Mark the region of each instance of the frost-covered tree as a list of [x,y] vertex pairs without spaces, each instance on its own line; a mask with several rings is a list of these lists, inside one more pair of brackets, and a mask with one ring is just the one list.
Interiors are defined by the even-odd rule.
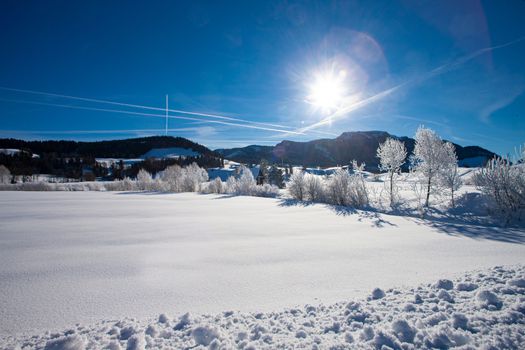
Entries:
[[519,220],[525,212],[525,165],[521,164],[523,159],[519,160],[513,165],[509,159],[505,159],[500,157],[496,157],[487,163],[485,167],[475,174],[474,180],[476,185],[484,195],[488,197],[492,206],[492,213],[502,217],[506,221]]
[[428,207],[432,187],[435,183],[440,173],[447,165],[447,160],[446,151],[442,140],[433,130],[419,126],[415,136],[415,146],[412,158],[412,165],[416,173],[424,179],[426,187],[425,202],[425,207]]
[[228,188],[229,192],[238,195],[253,195],[255,191],[256,183],[253,174],[249,168],[243,165],[242,165],[237,169],[235,178],[231,177],[228,180]]
[[2,165],[0,165],[0,183],[2,184],[6,184],[10,183],[11,175],[10,171],[9,170],[6,166]]
[[209,193],[213,193],[220,194],[225,192],[225,185],[219,177],[216,177],[214,180],[210,181],[206,189],[206,192]]
[[305,185],[306,195],[309,200],[315,202],[321,202],[324,198],[324,191],[323,184],[319,176],[311,174],[305,174]]
[[162,190],[170,192],[194,192],[199,191],[201,184],[202,184],[208,181],[208,175],[206,170],[200,167],[195,163],[193,163],[183,168],[177,165],[167,167],[160,175],[161,184]]
[[257,179],[257,185],[263,185],[269,183],[269,166],[268,162],[264,159],[262,159],[259,165],[259,171],[256,181]]
[[450,142],[446,142],[443,146],[444,156],[443,167],[440,173],[440,184],[450,192],[451,196],[451,206],[454,207],[455,205],[455,200],[454,195],[457,190],[461,187],[463,183],[458,171],[458,165],[457,158],[454,145]]
[[273,165],[270,167],[269,174],[269,182],[270,184],[278,187],[279,188],[284,188],[284,178],[282,170],[277,167],[278,166]]
[[193,163],[183,169],[182,175],[182,192],[197,192],[199,189],[201,184],[208,181],[208,175],[205,169],[199,167],[196,163]]
[[380,160],[380,164],[379,166],[380,170],[386,172],[388,175],[390,188],[389,192],[390,198],[390,205],[392,206],[395,201],[394,197],[395,183],[394,183],[396,175],[400,173],[401,167],[405,162],[407,154],[406,148],[403,142],[388,137],[385,142],[379,145],[377,152],[377,156]]
[[182,168],[178,165],[173,165],[168,167],[162,172],[160,176],[161,180],[165,183],[166,191],[171,192],[180,192],[182,187],[181,183],[182,183],[183,172]]
[[286,185],[289,195],[294,199],[302,201],[306,199],[306,181],[304,172],[300,171],[296,171],[291,175],[289,180]]
[[143,191],[149,189],[151,184],[153,181],[152,176],[149,172],[144,169],[140,169],[136,177],[138,189]]

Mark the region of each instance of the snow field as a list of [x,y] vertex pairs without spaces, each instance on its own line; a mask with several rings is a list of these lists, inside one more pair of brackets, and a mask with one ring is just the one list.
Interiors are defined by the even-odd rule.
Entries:
[[524,345],[525,337],[525,265],[479,270],[465,274],[456,280],[441,280],[414,288],[397,288],[384,291],[376,289],[368,297],[330,304],[310,305],[273,312],[257,312],[247,313],[228,311],[216,314],[193,315],[188,313],[172,317],[161,313],[157,318],[140,321],[129,318],[113,321],[105,321],[89,326],[79,325],[57,333],[45,333],[31,337],[6,337],[1,345],[6,348],[81,349],[167,349],[171,348],[182,349],[334,349],[446,349],[450,348],[473,349],[519,349]]
[[[500,265],[525,265],[524,229],[489,227],[463,222],[459,224],[398,216],[277,199],[222,195],[92,192],[1,192],[0,197],[0,334],[2,344],[40,334],[41,341],[76,324],[89,325],[134,317],[140,325],[147,319],[159,314],[180,315],[190,311],[192,315],[217,314],[225,310],[246,313],[270,314],[297,305],[329,305],[342,301],[374,295],[375,301],[388,300],[389,293],[383,298],[381,294],[396,285],[401,291],[411,286],[461,276],[464,271]],[[434,293],[441,300],[457,300],[456,291],[469,292],[480,282],[466,278],[452,289]],[[498,306],[491,294],[483,293],[475,303]],[[147,339],[145,325],[134,339],[137,346]],[[207,340],[208,331],[200,330],[194,334]],[[501,293],[490,290],[507,307]],[[510,288],[518,288],[521,282],[515,278]],[[87,334],[84,340],[95,341]],[[129,346],[120,339],[120,346]]]

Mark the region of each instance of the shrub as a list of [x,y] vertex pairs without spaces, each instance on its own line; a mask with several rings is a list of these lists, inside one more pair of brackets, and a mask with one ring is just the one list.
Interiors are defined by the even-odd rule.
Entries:
[[522,215],[525,210],[525,165],[521,164],[512,165],[509,160],[497,157],[488,162],[486,166],[473,176],[476,185],[485,196],[487,196],[492,204],[490,210],[493,215],[499,216],[507,222],[515,219],[520,220]]
[[350,175],[346,170],[338,169],[329,180],[327,186],[327,194],[330,204],[344,206],[350,206],[359,208],[367,206],[369,203],[368,191],[364,179],[361,175]]
[[322,202],[325,196],[324,193],[324,189],[323,184],[319,176],[311,174],[306,174],[304,179],[305,183],[305,190],[307,199],[314,202]]
[[294,199],[302,201],[306,199],[307,190],[306,187],[306,180],[304,172],[300,171],[296,171],[291,175],[286,187],[290,196]]

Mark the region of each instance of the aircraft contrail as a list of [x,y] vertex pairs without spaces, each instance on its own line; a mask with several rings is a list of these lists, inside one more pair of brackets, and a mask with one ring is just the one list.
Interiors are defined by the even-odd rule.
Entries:
[[491,51],[513,45],[517,43],[525,40],[525,36],[506,43],[481,49],[457,59],[450,63],[444,64],[431,70],[422,76],[410,80],[402,83],[380,92],[374,95],[341,108],[332,114],[318,122],[317,122],[305,127],[297,129],[294,131],[304,133],[320,126],[328,124],[336,120],[342,119],[344,117],[349,113],[366,106],[386,97],[399,90],[407,86],[423,82],[433,77],[444,73],[455,67],[463,64],[481,55]]
[[[107,129],[105,130],[0,130],[0,133],[19,133],[42,134],[104,134],[121,133],[144,132],[160,132],[166,129]],[[192,131],[198,128],[173,128],[167,130],[171,132],[176,131]]]
[[[81,101],[114,105],[142,109],[160,111],[166,111],[165,108],[141,105],[125,103],[113,101],[66,95],[46,92],[31,90],[13,88],[0,86],[0,89],[8,91],[17,92],[47,96]],[[237,122],[241,122],[272,127],[293,129],[289,127],[277,124],[260,122],[214,114],[196,112],[174,109],[168,109],[168,112],[172,112],[176,113],[213,118]]]
[[[19,100],[15,100],[0,98],[0,101],[19,103],[40,105],[58,107],[73,109],[88,110],[92,111],[107,112],[142,116],[146,116],[162,118],[166,118],[165,114],[159,114],[136,112],[124,110],[118,110],[101,108],[80,106],[68,105],[33,101]],[[205,120],[198,118],[183,116],[177,116],[169,115],[168,118],[173,119],[188,120],[202,122],[246,128],[260,130],[270,131],[288,134],[290,133],[298,135],[304,135],[304,133],[291,130],[286,130],[268,127],[246,124],[242,124],[224,121],[214,120]]]

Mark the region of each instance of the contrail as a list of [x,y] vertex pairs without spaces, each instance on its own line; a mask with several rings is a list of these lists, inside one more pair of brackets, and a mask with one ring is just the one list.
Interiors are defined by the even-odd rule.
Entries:
[[[46,92],[13,88],[0,86],[0,89],[8,91],[17,92],[47,96],[81,101],[114,105],[119,106],[142,109],[160,111],[166,111],[165,108],[125,103],[98,99],[66,95]],[[241,122],[272,127],[293,129],[290,127],[276,124],[252,121],[244,119],[236,118],[214,114],[196,112],[174,109],[167,109],[170,112],[213,118],[237,122]]]
[[[158,132],[165,131],[165,129],[108,129],[106,130],[0,130],[0,133],[18,133],[41,134],[104,134],[121,133],[144,132]],[[171,132],[176,131],[192,131],[197,128],[173,128],[167,130]]]
[[[143,116],[166,118],[166,116],[162,114],[143,113],[124,110],[118,110],[101,108],[80,106],[68,105],[33,101],[15,100],[0,98],[0,101],[19,103],[40,105],[58,107],[73,109],[87,110],[94,111],[116,113]],[[277,132],[286,134],[290,133],[298,135],[304,135],[304,133],[291,130],[286,130],[268,127],[246,124],[242,124],[224,121],[214,120],[205,120],[198,118],[183,116],[175,116],[171,115],[167,118],[175,119],[195,121],[216,124],[240,127],[244,128]]]
[[351,104],[338,110],[320,121],[305,127],[297,129],[295,131],[304,133],[320,126],[328,124],[345,116],[349,113],[378,101],[405,87],[419,83],[421,83],[435,76],[442,74],[475,58],[481,55],[494,50],[504,48],[515,44],[525,40],[525,36],[524,36],[514,40],[503,44],[485,48],[476,51],[472,53],[459,58],[452,62],[437,67],[420,77],[404,82],[364,99]]

